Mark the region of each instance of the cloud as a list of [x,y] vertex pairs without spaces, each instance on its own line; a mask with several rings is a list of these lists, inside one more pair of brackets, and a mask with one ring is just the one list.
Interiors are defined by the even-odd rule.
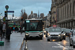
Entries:
[[[21,18],[16,16],[12,17],[12,15],[8,15],[8,19],[18,19]],[[0,19],[3,19],[3,16],[1,16]]]
[[4,12],[6,9],[5,10],[5,5],[9,5],[9,9],[7,10],[11,11],[15,11],[14,15],[19,17],[21,12],[21,9],[25,9],[28,15],[29,14],[30,14],[32,10],[34,13],[37,13],[39,9],[40,13],[42,12],[46,15],[48,12],[49,11],[50,11],[51,4],[51,0],[1,0],[0,5],[0,14],[1,12],[3,17],[4,16]]

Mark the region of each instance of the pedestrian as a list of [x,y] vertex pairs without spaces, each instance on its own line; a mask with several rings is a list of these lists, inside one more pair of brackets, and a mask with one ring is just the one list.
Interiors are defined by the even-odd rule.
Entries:
[[2,28],[2,24],[0,24],[0,36],[2,41],[2,32],[3,34]]
[[11,30],[9,26],[6,30],[6,36],[8,41],[10,41]]
[[3,33],[3,37],[4,37],[6,30],[6,25],[7,24],[3,23],[3,28],[2,29]]
[[18,32],[18,27],[15,27],[16,32]]

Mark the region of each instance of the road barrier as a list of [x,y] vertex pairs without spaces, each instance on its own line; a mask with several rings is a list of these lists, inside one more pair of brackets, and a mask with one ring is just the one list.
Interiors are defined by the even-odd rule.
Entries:
[[25,40],[25,46],[24,50],[28,50],[27,44],[27,40]]
[[20,50],[24,49],[22,48],[25,41],[25,46],[24,50],[28,50],[27,44],[27,40],[24,38],[20,48]]

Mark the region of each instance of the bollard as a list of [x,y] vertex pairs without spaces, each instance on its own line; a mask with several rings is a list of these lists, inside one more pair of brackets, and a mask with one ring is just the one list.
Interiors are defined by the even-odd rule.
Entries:
[[25,41],[25,46],[24,50],[28,50],[27,47],[27,38]]

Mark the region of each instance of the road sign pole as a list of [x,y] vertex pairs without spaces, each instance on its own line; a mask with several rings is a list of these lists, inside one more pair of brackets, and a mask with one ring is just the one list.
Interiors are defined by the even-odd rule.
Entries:
[[[6,20],[6,31],[8,27],[8,13],[7,13]],[[7,4],[5,7],[7,12],[8,11],[9,6]],[[7,40],[7,35],[6,38]]]

